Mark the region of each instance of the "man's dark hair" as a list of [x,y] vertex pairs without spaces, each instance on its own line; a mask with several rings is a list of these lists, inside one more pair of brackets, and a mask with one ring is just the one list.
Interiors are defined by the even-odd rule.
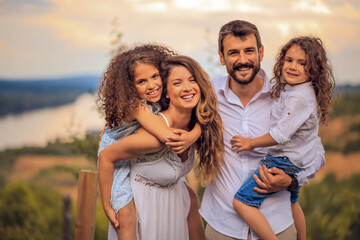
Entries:
[[259,32],[256,26],[253,24],[249,22],[242,20],[234,20],[222,26],[219,33],[218,45],[219,51],[223,54],[224,49],[223,48],[223,42],[226,36],[231,35],[238,37],[240,37],[243,41],[249,34],[254,34],[257,42],[257,46],[259,50],[262,45],[261,40],[261,38]]

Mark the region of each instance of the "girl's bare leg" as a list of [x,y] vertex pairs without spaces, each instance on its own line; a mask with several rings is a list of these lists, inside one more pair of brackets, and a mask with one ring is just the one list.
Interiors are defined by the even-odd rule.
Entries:
[[297,240],[306,240],[306,223],[304,214],[298,202],[291,204],[293,218],[294,220],[295,227],[297,231]]
[[124,207],[119,210],[116,214],[116,217],[119,223],[119,227],[116,231],[118,236],[118,240],[137,240],[136,233],[136,213],[135,208],[134,201],[132,198],[131,202]]
[[190,240],[205,240],[205,235],[203,222],[198,210],[199,208],[199,202],[198,197],[196,193],[191,187],[186,184],[185,184],[188,190],[191,202],[189,214],[187,220],[188,221],[189,237]]

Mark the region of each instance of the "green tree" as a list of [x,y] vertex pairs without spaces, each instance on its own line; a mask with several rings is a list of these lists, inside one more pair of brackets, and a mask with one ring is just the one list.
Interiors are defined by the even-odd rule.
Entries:
[[0,189],[0,238],[10,240],[24,240],[22,239],[33,240],[50,239],[54,240],[61,239],[62,203],[61,197],[58,193],[37,187],[32,187],[23,183],[14,183],[5,186],[4,188]]

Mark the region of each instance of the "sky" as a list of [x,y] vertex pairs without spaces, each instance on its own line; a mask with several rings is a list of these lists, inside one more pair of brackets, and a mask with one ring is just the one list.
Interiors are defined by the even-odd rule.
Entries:
[[123,34],[119,42],[130,47],[144,43],[159,43],[170,47],[180,54],[188,55],[197,60],[212,77],[225,74],[225,69],[219,65],[217,50],[217,38],[220,27],[231,20],[240,19],[254,23],[259,29],[265,50],[265,56],[261,65],[271,77],[275,57],[281,46],[294,36],[309,35],[320,37],[323,41],[338,85],[347,84],[360,84],[360,0],[354,0],[187,0],[0,0],[0,78],[18,79],[23,78],[39,79],[93,74],[100,75],[104,72],[111,58],[111,51],[116,45],[112,44],[116,39],[118,33]]

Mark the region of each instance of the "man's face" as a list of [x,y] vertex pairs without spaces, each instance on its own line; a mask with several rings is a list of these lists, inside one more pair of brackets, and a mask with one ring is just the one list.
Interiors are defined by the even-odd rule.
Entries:
[[221,64],[226,66],[227,71],[232,79],[233,79],[238,83],[244,85],[248,84],[253,81],[257,74],[260,69],[260,63],[263,58],[263,46],[258,50],[256,39],[254,34],[246,36],[245,41],[238,37],[231,35],[226,36],[223,42],[224,55],[220,52],[219,52]]

